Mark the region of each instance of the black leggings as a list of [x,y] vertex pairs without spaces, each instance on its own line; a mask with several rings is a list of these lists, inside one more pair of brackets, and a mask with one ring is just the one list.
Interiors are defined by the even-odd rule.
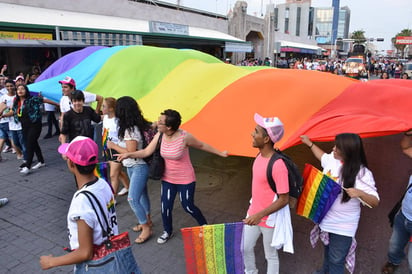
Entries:
[[38,139],[41,133],[42,127],[41,121],[37,123],[26,123],[22,124],[22,129],[23,135],[26,145],[27,157],[26,161],[26,166],[30,169],[33,161],[34,153],[36,154],[38,162],[44,163],[44,159],[39,145],[38,143]]

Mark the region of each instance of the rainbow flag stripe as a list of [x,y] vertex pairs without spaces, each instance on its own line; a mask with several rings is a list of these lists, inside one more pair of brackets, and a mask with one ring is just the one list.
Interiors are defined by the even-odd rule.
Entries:
[[114,193],[113,189],[110,183],[108,176],[108,162],[101,162],[97,163],[95,168],[94,171],[94,175],[105,180],[109,185],[112,190],[113,194]]
[[242,249],[243,222],[218,224],[184,228],[181,229],[182,232],[187,273],[192,274],[202,273],[221,274],[229,273],[231,274],[244,273],[244,269]]
[[341,191],[340,185],[334,181],[334,180],[311,165],[306,164],[303,174],[304,182],[304,186],[303,191],[298,200],[297,209],[297,214],[312,220],[315,223],[319,224],[327,213]]

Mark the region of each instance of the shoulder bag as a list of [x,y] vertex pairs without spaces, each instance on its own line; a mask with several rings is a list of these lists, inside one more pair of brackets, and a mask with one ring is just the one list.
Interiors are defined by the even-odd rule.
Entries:
[[160,153],[162,138],[163,133],[160,133],[156,148],[152,156],[152,159],[149,168],[149,178],[155,180],[160,180],[162,177],[164,173],[165,167],[165,162]]

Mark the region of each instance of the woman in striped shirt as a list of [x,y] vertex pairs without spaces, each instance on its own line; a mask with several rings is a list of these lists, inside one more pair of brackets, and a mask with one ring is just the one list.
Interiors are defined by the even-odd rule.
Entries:
[[145,149],[133,152],[124,153],[118,155],[118,160],[122,160],[128,158],[144,158],[150,156],[155,150],[160,134],[163,134],[161,142],[160,152],[165,161],[165,171],[162,178],[161,197],[162,218],[164,230],[161,236],[157,239],[157,243],[162,244],[166,243],[173,235],[172,211],[175,198],[178,192],[183,209],[194,218],[195,218],[199,225],[204,225],[208,223],[199,208],[195,206],[194,201],[195,186],[196,180],[194,169],[189,156],[189,147],[191,147],[215,154],[223,157],[227,157],[227,151],[220,151],[205,143],[197,139],[189,133],[179,128],[181,121],[181,116],[177,111],[169,109],[161,113],[157,124],[158,128],[158,132],[150,143]]

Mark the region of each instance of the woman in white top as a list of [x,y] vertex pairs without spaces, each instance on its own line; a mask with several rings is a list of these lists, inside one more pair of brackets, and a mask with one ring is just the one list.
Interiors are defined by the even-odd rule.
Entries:
[[[140,235],[136,238],[135,243],[141,244],[147,241],[152,236],[152,223],[150,217],[150,202],[148,194],[147,186],[149,167],[144,159],[137,158],[135,159],[130,158],[122,161],[123,166],[125,166],[130,179],[130,184],[128,196],[128,201],[131,208],[135,214],[140,225],[133,228],[134,231],[141,231]],[[145,119],[135,99],[126,95],[117,100],[115,113],[118,120],[118,131],[119,143],[115,144],[114,142],[108,141],[108,148],[113,149],[121,153],[132,152],[143,149],[143,133],[153,125]]]
[[[113,190],[115,194],[117,193],[120,179],[123,185],[122,190],[117,194],[121,196],[128,193],[129,185],[129,177],[123,169],[121,162],[116,161],[116,157],[112,156],[117,153],[117,151],[104,147],[105,151],[104,151],[106,158],[109,162],[110,172],[110,180]],[[107,141],[111,141],[118,145],[119,140],[118,137],[118,128],[117,118],[115,117],[116,99],[112,97],[108,97],[104,99],[102,107],[103,117],[102,116],[103,124],[103,128],[102,132],[103,136],[107,131]],[[102,140],[103,143],[106,140]]]
[[323,173],[331,177],[341,185],[342,190],[328,212],[319,225],[321,231],[320,233],[329,238],[329,243],[324,245],[324,260],[322,269],[315,273],[344,273],[345,261],[353,243],[355,243],[354,238],[358,226],[361,210],[360,206],[361,202],[375,208],[379,203],[379,198],[372,173],[367,167],[367,163],[362,141],[359,135],[351,133],[342,133],[335,136],[335,146],[330,154],[326,153],[309,139],[307,135],[302,135],[301,139],[304,144],[308,145],[315,157],[322,162]]

